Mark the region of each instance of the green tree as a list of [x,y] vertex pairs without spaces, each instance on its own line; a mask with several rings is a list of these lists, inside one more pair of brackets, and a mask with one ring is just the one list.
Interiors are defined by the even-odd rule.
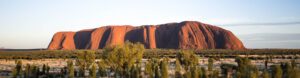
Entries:
[[282,78],[282,74],[283,72],[280,66],[279,65],[275,65],[275,67],[274,65],[272,69],[273,73],[272,72],[273,77],[271,78]]
[[191,72],[187,72],[184,74],[184,78],[192,78]]
[[262,78],[270,78],[270,75],[268,71],[266,70],[264,70],[262,74]]
[[79,73],[80,71],[80,76],[85,76],[85,72],[95,61],[95,56],[96,58],[95,53],[95,51],[82,51],[84,52],[79,52],[77,56],[77,58],[78,58],[76,63],[77,63],[78,66],[79,64],[79,71],[80,69]]
[[139,65],[134,65],[131,70],[131,72],[130,77],[127,78],[142,78],[140,71],[141,72],[140,68],[141,69]]
[[179,60],[177,59],[176,58],[175,67],[175,78],[183,78],[182,74],[181,73],[181,65]]
[[96,64],[93,64],[90,70],[89,71],[90,78],[96,78],[97,73],[96,75],[97,72],[96,69]]
[[203,74],[203,72],[201,68],[202,67],[197,67],[198,73],[198,78],[202,78]]
[[106,68],[107,70],[107,66],[103,60],[101,59],[98,63],[98,74],[102,77],[107,76],[106,73],[107,73]]
[[30,77],[34,78],[38,78],[39,76],[39,67],[38,67],[35,65],[33,65],[31,69],[31,72],[32,76]]
[[45,74],[46,74],[46,69],[47,69],[45,64],[43,64],[42,68],[42,72],[40,73]]
[[264,62],[265,67],[266,71],[268,68],[269,59],[267,57]]
[[177,58],[180,60],[181,66],[182,64],[187,72],[189,70],[189,66],[194,66],[198,64],[198,56],[196,54],[195,55],[193,51],[189,50],[182,50],[177,54]]
[[300,78],[300,73],[299,75],[300,71],[299,68],[294,68],[288,78]]
[[169,77],[168,68],[168,63],[167,58],[164,58],[160,64],[161,69],[160,67],[161,71],[161,78],[168,78]]
[[201,67],[202,74],[201,78],[208,78],[207,71],[204,67]]
[[68,69],[68,78],[74,78],[74,67],[73,60],[68,60],[67,63],[68,68],[67,66]]
[[17,71],[18,70],[14,69],[13,68],[12,73],[13,78],[17,78],[18,77],[17,72]]
[[199,70],[197,66],[194,66],[192,67],[190,73],[191,71],[191,77],[194,78],[199,78]]
[[124,77],[126,72],[124,72],[130,70],[133,65],[140,62],[143,56],[144,50],[144,45],[139,43],[134,44],[127,41],[126,41],[124,45],[111,46],[104,48],[103,55],[103,57],[110,68],[116,73],[115,76],[120,75],[118,76]]
[[198,56],[195,54],[194,53],[192,50],[181,50],[177,55],[177,59],[179,59],[180,63],[183,67],[186,72],[185,71],[184,77],[186,78],[195,77],[195,78],[199,77],[199,73],[198,71],[200,70],[197,70],[198,62]]
[[159,66],[157,65],[155,65],[154,68],[154,75],[155,73],[154,78],[161,78],[161,74],[159,70]]
[[295,57],[294,59],[291,60],[291,64],[292,68],[295,68],[297,66]]
[[48,76],[50,69],[50,67],[47,63],[46,68],[46,73]]
[[213,58],[209,58],[208,61],[208,71],[212,71],[213,66],[213,62],[214,62]]
[[257,78],[258,76],[258,70],[255,65],[253,65],[251,64],[251,60],[250,60],[247,58],[237,57],[235,60],[238,64],[236,76],[238,78]]
[[297,72],[299,68],[296,67],[296,63],[293,67],[293,61],[291,61],[291,63],[288,62],[281,65],[281,67],[283,71],[283,77],[286,78],[296,78],[300,76],[297,76],[299,72]]
[[251,73],[250,74],[250,78],[258,78],[259,76],[259,71],[255,65],[250,66],[251,70],[250,68]]
[[145,67],[145,72],[148,76],[148,78],[160,78],[161,77],[161,73],[159,67],[159,60],[157,58],[153,58],[151,59],[147,62],[147,63]]
[[217,70],[213,70],[210,78],[219,78],[219,71]]
[[27,64],[25,68],[25,74],[24,72],[25,76],[24,74],[25,78],[30,78],[31,76],[31,65],[29,64]]
[[153,68],[151,60],[150,62],[149,60],[146,64],[145,69],[145,73],[150,77],[148,78],[153,78]]
[[13,71],[13,77],[15,78],[19,76],[21,76],[22,72],[22,61],[20,60],[16,60],[15,64],[16,62],[16,66],[14,70]]
[[236,68],[236,65],[232,64],[223,63],[220,65],[221,71],[223,78],[232,78],[233,69]]

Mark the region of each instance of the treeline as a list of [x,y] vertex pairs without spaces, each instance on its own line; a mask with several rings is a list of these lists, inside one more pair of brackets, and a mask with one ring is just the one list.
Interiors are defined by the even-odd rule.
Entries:
[[[98,54],[94,51],[84,51],[78,52],[73,60],[69,60],[66,67],[63,68],[59,71],[55,71],[49,72],[50,67],[47,65],[40,67],[33,65],[22,65],[22,61],[16,61],[16,66],[13,72],[13,77],[18,78],[64,78],[85,77],[94,78],[103,77],[126,78],[189,78],[299,78],[300,69],[297,64],[295,59],[293,59],[289,62],[282,63],[279,65],[268,65],[268,62],[272,59],[265,59],[264,68],[260,69],[255,65],[251,63],[251,60],[246,57],[236,57],[235,61],[238,65],[232,64],[221,64],[220,67],[222,69],[216,69],[214,62],[217,60],[214,58],[209,58],[207,66],[203,66],[199,62],[199,56],[192,50],[181,50],[175,54],[176,61],[172,61],[167,57],[154,57],[147,60],[145,64],[142,63],[142,59],[144,55],[145,51],[144,46],[140,43],[135,44],[127,42],[123,45],[103,48],[102,54]],[[174,71],[170,71],[172,66],[175,66]],[[97,56],[99,56],[99,60],[95,60]]]
[[[31,60],[38,59],[62,59],[75,58],[81,53],[79,52],[88,51],[94,51],[92,50],[76,50],[70,51],[72,50],[43,50],[39,51],[16,51],[18,52],[14,51],[10,51],[0,52],[0,59],[27,59]],[[103,54],[99,51],[96,51],[98,52],[94,52],[97,54]],[[97,58],[99,58],[98,56]]]
[[[232,50],[216,49],[212,49],[210,50],[193,50],[198,56],[205,57],[209,57],[228,58],[234,58],[240,55],[247,55],[245,56],[252,55],[261,55],[258,57],[249,57],[249,59],[263,59],[269,57],[274,58],[289,59],[298,58],[300,57],[295,55],[300,55],[300,50],[298,49],[259,49],[239,50]],[[30,59],[28,60],[35,59],[65,59],[70,58],[74,59],[80,52],[87,51],[93,51],[98,55],[102,55],[104,51],[104,49],[100,49],[102,50],[47,50],[27,51],[0,51],[0,59]],[[163,57],[175,58],[177,53],[178,53],[182,50],[172,49],[145,49],[143,56],[143,58]],[[96,56],[96,59],[102,58],[102,56]],[[284,56],[286,55],[294,55],[292,56]]]
[[[235,50],[217,49],[209,49],[207,50],[191,50],[195,52],[195,54],[196,54],[201,57],[205,57],[210,58],[210,57],[215,58],[235,58],[241,55],[246,56],[250,59],[258,59],[273,58],[286,59],[290,59],[299,58],[299,56],[296,56],[300,54],[300,50],[298,49],[257,49],[239,50]],[[144,58],[161,57],[166,57],[175,58],[177,53],[181,51],[182,50],[170,49],[149,49],[145,51]],[[258,57],[250,56],[252,55],[258,55]],[[285,56],[288,55],[290,56]]]
[[[41,77],[45,78],[46,77],[50,77],[54,78],[53,75],[51,75],[49,71],[50,71],[50,66],[44,64],[42,67],[35,65],[28,64],[24,65],[23,66],[22,61],[18,60],[16,60],[15,64],[16,62],[16,64],[15,68],[12,71],[12,77],[15,78],[36,78]],[[63,71],[61,72],[59,73],[61,73],[65,72]]]

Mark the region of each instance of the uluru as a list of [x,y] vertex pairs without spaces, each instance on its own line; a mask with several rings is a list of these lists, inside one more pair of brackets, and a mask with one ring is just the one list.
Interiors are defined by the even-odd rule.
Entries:
[[64,50],[87,49],[91,49],[93,50],[97,49],[101,49],[107,46],[116,45],[120,45],[127,41],[134,42],[132,43],[138,42],[142,43],[146,48],[151,49],[159,48],[164,49],[224,49],[241,50],[245,48],[242,42],[230,31],[213,25],[205,24],[200,22],[194,21],[184,21],[179,23],[171,23],[155,25],[129,26],[131,25],[115,25],[103,26],[98,28],[81,30],[76,32],[59,32],[55,33],[48,47],[49,50]]

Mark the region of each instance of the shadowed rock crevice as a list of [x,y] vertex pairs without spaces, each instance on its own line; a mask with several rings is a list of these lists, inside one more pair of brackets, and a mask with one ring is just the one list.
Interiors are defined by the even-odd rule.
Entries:
[[182,25],[182,23],[170,23],[166,24],[158,25],[156,29],[155,35],[156,37],[155,36],[156,40],[157,48],[168,48],[175,49],[179,48],[179,35],[178,35]]
[[105,31],[104,32],[100,40],[99,46],[98,49],[106,47],[105,46],[106,42],[108,39],[111,32],[111,28],[110,28]]
[[82,49],[101,49],[107,46],[121,45],[126,41],[135,42],[133,43],[139,42],[145,45],[146,48],[152,49],[156,48],[175,49],[227,49],[240,50],[245,48],[243,44],[233,33],[229,31],[216,26],[211,25],[198,22],[194,21],[186,21],[178,23],[171,23],[156,25],[151,25],[135,26],[137,27],[127,25],[109,26],[105,26],[93,29],[86,30],[82,30],[77,32],[59,32],[54,35],[47,49],[54,50],[61,49],[65,50]]
[[74,40],[76,48],[77,49],[85,49],[89,48],[88,43],[90,42],[91,38],[91,34],[94,29],[90,29],[88,30],[83,30],[76,32],[75,37],[74,35]]
[[139,28],[134,28],[130,30],[125,34],[125,37],[124,42],[127,41],[133,42],[134,43],[139,42],[143,43],[143,32],[142,34],[143,30]]

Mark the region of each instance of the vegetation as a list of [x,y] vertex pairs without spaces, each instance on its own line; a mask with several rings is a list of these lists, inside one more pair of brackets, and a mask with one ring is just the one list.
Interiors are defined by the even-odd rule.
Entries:
[[[69,63],[67,64],[68,70],[68,78],[74,78],[75,74],[74,76],[74,64],[72,60],[70,60],[66,63]],[[44,69],[44,66],[43,67]]]
[[192,66],[194,66],[198,64],[198,56],[193,53],[193,51],[189,50],[183,50],[177,54],[177,58],[178,58],[181,64],[181,66],[182,64],[185,69],[186,70],[190,70]]
[[107,66],[103,60],[102,59],[98,61],[98,75],[101,77],[107,76]]
[[13,68],[13,77],[16,78],[21,76],[22,72],[22,61],[18,60],[16,60],[16,66],[14,70]]
[[95,52],[93,51],[82,51],[84,52],[79,52],[78,57],[77,55],[77,60],[76,61],[78,62],[76,62],[79,67],[79,73],[80,77],[85,77],[85,72],[88,68],[89,70],[89,68],[93,63],[94,65],[95,59],[96,55],[95,57]]
[[251,64],[251,60],[250,60],[247,58],[245,58],[237,57],[235,61],[238,63],[237,69],[237,73],[236,77],[239,78],[258,78],[259,74],[258,76],[259,73],[258,70],[256,66]]
[[273,77],[271,78],[282,78],[282,74],[283,72],[280,66],[281,65],[276,65],[272,67],[272,75]]
[[103,58],[105,61],[105,63],[109,65],[112,70],[112,71],[116,73],[115,76],[118,77],[131,77],[129,76],[131,75],[126,72],[130,72],[131,68],[132,70],[134,65],[139,65],[143,56],[144,50],[144,46],[141,44],[140,43],[134,44],[127,41],[124,45],[115,46],[111,47],[106,47],[103,52]]
[[[296,55],[300,55],[300,49],[258,49],[238,50],[229,50],[217,49],[214,49],[210,50],[194,50],[195,54],[200,55],[198,56],[209,58],[209,57],[222,58],[235,58],[236,56],[243,55],[261,55],[260,57],[250,56],[248,56],[248,59],[262,59],[269,58],[270,60],[276,58],[283,59],[287,59],[300,58],[297,56],[293,56]],[[104,51],[106,50],[104,49],[100,50],[43,50],[23,51],[10,51],[0,50],[0,59],[30,59],[28,60],[37,59],[66,59],[70,58],[72,59],[76,59],[78,54],[83,51],[94,51],[96,55],[100,55],[101,56],[96,56],[96,59],[101,59]],[[178,52],[182,51],[181,50],[173,49],[145,49],[143,54],[143,58],[161,58],[163,57],[176,58]],[[273,57],[276,56],[281,56],[283,55],[292,55],[292,57]]]
[[145,69],[145,73],[149,76],[147,77],[152,78],[154,77],[154,73],[153,73],[155,68],[153,68],[157,65],[155,65],[156,63],[154,62],[157,62],[153,59],[149,60],[146,64]]
[[167,58],[164,58],[160,64],[161,76],[161,78],[169,78],[168,67],[168,63]]
[[214,58],[213,60],[213,58],[209,58],[208,61],[208,71],[212,71],[213,67]]
[[96,64],[93,64],[90,70],[89,69],[90,77],[91,78],[96,78],[96,73],[97,75],[96,68]]
[[221,70],[222,77],[225,78],[232,78],[232,76],[233,70],[237,68],[237,66],[233,64],[222,63],[220,66]]
[[[103,50],[88,50],[60,51],[49,51],[49,53],[59,53],[52,56],[46,54],[40,57],[32,57],[37,55],[41,55],[45,52],[35,52],[31,55],[27,55],[25,51],[25,53],[8,57],[2,57],[3,56],[8,56],[17,52],[8,53],[4,53],[0,51],[0,58],[5,59],[31,59],[56,58],[60,58],[67,59],[67,63],[66,67],[60,68],[54,68],[47,65],[49,64],[44,64],[40,66],[32,64],[23,64],[22,60],[16,60],[16,65],[12,71],[12,77],[17,78],[83,78],[93,78],[106,77],[111,78],[111,76],[119,78],[168,78],[172,77],[179,78],[295,78],[299,77],[300,69],[297,56],[287,57],[291,60],[288,62],[284,62],[280,64],[271,64],[269,65],[267,64],[273,62],[272,59],[277,58],[288,58],[280,55],[287,53],[290,55],[295,54],[299,54],[298,51],[300,50],[250,50],[241,51],[225,50],[173,50],[175,49],[166,50],[162,49],[146,50],[142,44],[138,43],[131,43],[127,42],[123,45],[105,47]],[[230,58],[235,58],[236,64],[226,63],[222,63],[219,65],[213,65],[222,58]],[[265,60],[264,65],[265,67],[260,68],[250,62],[253,60],[257,60],[258,59]],[[262,58],[256,58],[248,55],[263,55]],[[272,54],[270,52],[263,52],[265,51],[273,51],[276,53]],[[63,55],[59,55],[62,52],[66,53]],[[201,63],[201,61],[205,61],[205,64]],[[245,56],[236,56],[242,54]],[[58,70],[60,71],[52,72],[48,72]],[[221,66],[219,70],[217,66]],[[1,53],[5,54],[1,56]],[[142,69],[144,65],[144,71]],[[283,51],[281,52],[276,52],[278,51]],[[146,59],[142,61],[143,58]],[[173,70],[175,71],[168,71]]]
[[271,78],[269,72],[266,70],[264,70],[262,74],[262,78]]
[[177,58],[175,64],[176,64],[175,67],[175,78],[183,78],[181,71],[182,69],[180,62]]

